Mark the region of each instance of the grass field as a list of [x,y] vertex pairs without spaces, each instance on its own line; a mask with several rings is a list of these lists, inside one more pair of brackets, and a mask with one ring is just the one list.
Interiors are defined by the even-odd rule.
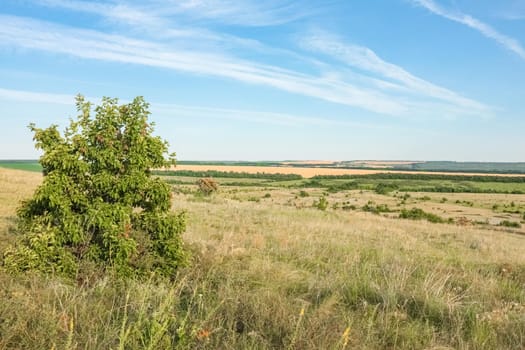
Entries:
[[[386,349],[519,349],[525,347],[525,237],[523,227],[499,226],[503,220],[522,223],[525,210],[525,194],[454,193],[392,192],[380,195],[374,191],[357,189],[330,192],[325,188],[267,186],[220,186],[219,192],[209,197],[199,195],[191,177],[181,181],[189,184],[174,185],[174,209],[185,209],[190,217],[184,239],[193,256],[191,265],[183,269],[172,283],[157,281],[121,281],[109,275],[73,281],[31,274],[12,276],[0,270],[0,349]],[[19,200],[29,197],[41,180],[41,174],[16,170],[0,169],[0,252],[17,238],[15,212]],[[414,220],[399,218],[401,210],[416,208],[443,218],[446,223],[431,223],[424,217]],[[323,196],[329,204],[325,211],[313,206]],[[255,181],[225,178],[224,181]]]
[[22,170],[38,172],[42,170],[42,168],[38,161],[32,160],[0,160],[0,168],[4,168]]
[[390,192],[396,190],[403,192],[471,193],[492,193],[525,194],[525,177],[511,176],[442,175],[434,174],[396,173],[376,173],[363,175],[317,176],[310,179],[305,179],[300,176],[290,179],[286,178],[293,176],[276,173],[257,173],[251,172],[237,173],[230,170],[226,171],[209,170],[205,171],[179,170],[175,171],[155,171],[154,174],[160,176],[171,184],[193,184],[198,177],[212,177],[219,183],[223,185],[256,186],[295,188],[323,188],[331,192],[353,189],[368,190],[377,190],[381,187]]

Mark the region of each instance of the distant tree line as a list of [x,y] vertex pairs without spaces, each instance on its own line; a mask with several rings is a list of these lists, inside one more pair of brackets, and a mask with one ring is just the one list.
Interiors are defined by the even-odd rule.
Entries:
[[254,173],[241,172],[208,170],[204,171],[178,170],[174,171],[153,171],[153,175],[164,176],[180,176],[206,178],[210,177],[217,178],[231,178],[238,179],[242,178],[259,179],[278,181],[298,180],[302,180],[304,178],[301,175],[295,174],[267,173],[262,172]]
[[525,183],[525,176],[492,176],[488,175],[484,176],[478,175],[455,175],[437,174],[389,173],[376,173],[378,174],[356,175],[318,175],[311,178],[314,180],[342,180],[373,179],[396,180],[440,180],[461,181],[484,182],[515,183]]

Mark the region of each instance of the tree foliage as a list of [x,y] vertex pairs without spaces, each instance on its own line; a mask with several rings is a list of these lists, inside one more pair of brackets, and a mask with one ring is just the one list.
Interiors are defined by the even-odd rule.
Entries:
[[13,271],[33,269],[73,276],[84,262],[94,263],[104,268],[114,268],[120,275],[128,276],[156,271],[163,275],[170,275],[185,261],[181,235],[185,228],[185,212],[171,213],[171,190],[168,184],[151,176],[151,169],[164,167],[175,163],[174,154],[168,154],[168,144],[157,136],[152,136],[153,126],[148,120],[148,105],[142,97],[137,97],[131,103],[119,105],[117,99],[103,98],[101,105],[96,107],[92,117],[92,105],[81,96],[77,96],[78,116],[61,135],[56,124],[44,129],[30,125],[37,148],[43,151],[40,161],[43,168],[43,182],[37,189],[31,199],[24,201],[17,212],[22,239],[4,253],[4,266]]

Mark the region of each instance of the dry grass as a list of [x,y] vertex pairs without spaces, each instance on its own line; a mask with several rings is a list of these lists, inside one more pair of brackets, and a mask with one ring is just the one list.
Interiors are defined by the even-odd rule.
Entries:
[[[222,188],[218,194],[204,198],[195,195],[196,187],[186,186],[173,198],[176,209],[186,209],[189,214],[188,228],[184,237],[194,254],[194,263],[169,284],[156,281],[119,281],[108,275],[87,285],[78,285],[51,277],[25,276],[10,276],[0,271],[0,292],[4,301],[0,306],[0,348],[139,349],[344,349],[517,349],[525,347],[525,236],[473,227],[394,219],[363,212],[336,210],[321,211],[311,208],[311,201],[322,194],[320,189],[309,189],[310,197],[296,198],[297,190],[271,189]],[[14,216],[15,201],[28,195],[38,181],[32,174],[5,171],[0,179],[4,216]],[[359,193],[343,192],[327,196],[331,203],[350,194],[352,201]],[[0,228],[0,236],[7,235],[5,221]],[[380,196],[366,192],[362,194],[378,201]]]
[[14,218],[16,209],[18,206],[20,201],[29,197],[40,182],[42,178],[41,174],[37,173],[29,172],[18,170],[12,170],[0,168],[0,229],[6,234],[0,234],[0,251],[4,251],[3,250],[10,240],[14,238],[12,232],[14,225]]

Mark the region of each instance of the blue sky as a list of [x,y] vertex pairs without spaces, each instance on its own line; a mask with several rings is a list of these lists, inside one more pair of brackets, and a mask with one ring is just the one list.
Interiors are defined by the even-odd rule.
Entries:
[[157,134],[166,139],[181,160],[392,159],[480,161],[525,161],[525,0],[322,0],[300,1],[278,0],[149,0],[145,1],[1,0],[0,9],[0,159],[37,158],[27,126],[31,121],[42,127],[52,124],[66,125],[69,117],[75,117],[74,96],[79,92],[96,103],[102,96],[116,97],[125,102],[140,94],[150,103]]

